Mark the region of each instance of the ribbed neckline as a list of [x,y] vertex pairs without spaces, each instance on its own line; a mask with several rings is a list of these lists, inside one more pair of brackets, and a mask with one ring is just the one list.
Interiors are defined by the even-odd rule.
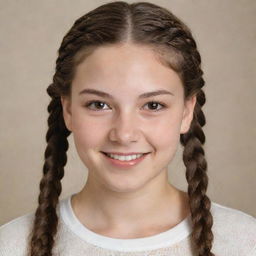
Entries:
[[187,216],[184,220],[171,229],[156,235],[141,238],[129,239],[123,239],[113,238],[101,235],[94,232],[90,230],[82,224],[76,216],[72,208],[71,201],[71,197],[75,194],[73,194],[60,201],[60,215],[67,226],[78,236],[83,240],[87,242],[96,246],[111,250],[122,251],[140,251],[157,249],[167,247],[179,242],[189,236],[192,231],[191,215]]

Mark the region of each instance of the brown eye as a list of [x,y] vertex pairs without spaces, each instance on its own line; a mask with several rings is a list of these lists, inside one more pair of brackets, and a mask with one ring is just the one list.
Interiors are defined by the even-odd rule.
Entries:
[[87,103],[86,103],[85,107],[87,107],[89,109],[97,111],[102,110],[104,110],[104,105],[108,105],[104,102],[98,101],[91,101]]
[[[150,110],[157,111],[158,111],[166,107],[165,104],[159,102],[153,101],[149,102],[145,105],[148,105]],[[160,109],[159,107],[160,105]]]

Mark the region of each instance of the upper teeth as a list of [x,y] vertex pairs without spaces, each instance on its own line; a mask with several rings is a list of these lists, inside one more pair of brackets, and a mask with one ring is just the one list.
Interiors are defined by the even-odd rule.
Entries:
[[108,153],[106,154],[112,158],[117,159],[123,161],[128,161],[133,160],[142,156],[143,154],[126,155],[128,156],[121,155],[109,154],[108,154]]

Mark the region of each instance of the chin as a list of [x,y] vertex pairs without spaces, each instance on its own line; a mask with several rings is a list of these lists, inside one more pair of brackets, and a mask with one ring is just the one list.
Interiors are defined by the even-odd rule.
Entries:
[[136,178],[138,177],[133,176],[126,179],[125,179],[123,175],[122,177],[110,177],[106,180],[103,182],[104,186],[107,190],[111,192],[122,193],[127,193],[136,192],[136,191],[141,189],[142,188],[146,185],[147,181]]

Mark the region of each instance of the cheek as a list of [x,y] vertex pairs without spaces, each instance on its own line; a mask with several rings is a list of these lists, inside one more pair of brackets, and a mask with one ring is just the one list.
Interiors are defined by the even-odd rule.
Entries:
[[83,117],[75,116],[74,117],[72,121],[72,128],[75,143],[78,149],[79,150],[86,151],[90,149],[91,148],[95,148],[99,147],[103,139],[105,131],[104,132],[104,127],[107,127],[101,122],[96,122],[95,119],[84,116]]
[[96,122],[91,118],[83,116],[82,118],[74,118],[72,124],[72,132],[76,149],[77,152],[81,160],[87,167],[88,169],[93,168],[94,164],[98,162],[99,160],[96,154],[95,155],[95,151],[99,151],[102,150],[102,146],[103,144],[105,131],[103,130],[105,126],[102,125],[102,122]]
[[178,146],[180,138],[180,128],[181,122],[180,118],[166,118],[158,121],[157,123],[158,124],[153,126],[151,132],[152,140],[152,144],[155,148],[155,151],[158,157],[159,161],[159,162],[155,163],[159,166],[155,166],[155,168],[163,168],[167,166],[172,160],[173,159],[178,148]]
[[180,129],[181,121],[179,117],[171,118],[166,117],[158,120],[157,125],[152,125],[152,131],[151,133],[154,137],[154,141],[161,147],[165,148],[169,147],[173,145],[176,145],[179,140],[180,136]]

